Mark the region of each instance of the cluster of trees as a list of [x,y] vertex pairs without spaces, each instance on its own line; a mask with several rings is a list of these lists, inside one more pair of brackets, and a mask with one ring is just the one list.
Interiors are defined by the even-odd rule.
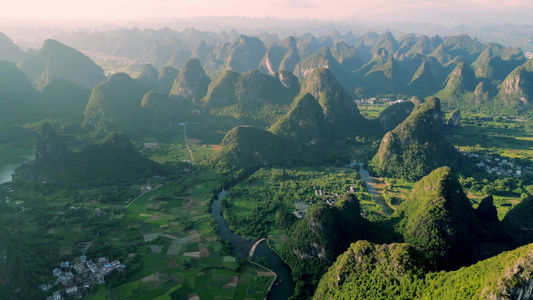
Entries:
[[471,190],[475,192],[480,192],[484,195],[511,196],[524,198],[533,194],[533,185],[527,185],[523,183],[525,182],[523,179],[507,177],[505,178],[495,178],[494,180],[490,180],[486,178],[479,180],[473,177],[468,177],[460,176],[459,181],[463,187]]

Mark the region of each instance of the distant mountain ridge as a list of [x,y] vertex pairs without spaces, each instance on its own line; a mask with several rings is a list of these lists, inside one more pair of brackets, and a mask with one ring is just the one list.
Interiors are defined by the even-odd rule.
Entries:
[[25,72],[30,80],[38,87],[43,87],[57,77],[62,77],[77,84],[88,88],[92,88],[96,85],[106,80],[102,67],[96,65],[92,60],[77,50],[60,43],[54,40],[48,39],[37,52],[35,56],[30,56],[19,63],[19,67]]
[[[446,36],[431,36],[411,34],[395,36],[389,31],[379,34],[372,32],[362,35],[356,35],[352,32],[341,34],[335,31],[328,35],[320,36],[305,34],[280,38],[274,34],[264,34],[257,36],[246,36],[234,31],[217,34],[190,29],[180,32],[166,28],[158,30],[149,29],[141,30],[135,28],[101,32],[81,35],[75,32],[65,33],[54,37],[83,51],[99,52],[149,63],[157,70],[161,67],[179,69],[191,58],[197,58],[205,72],[211,79],[228,70],[243,74],[256,69],[263,73],[273,75],[282,71],[294,72],[302,81],[317,68],[328,68],[351,97],[359,98],[394,95],[400,97],[437,95],[448,109],[476,109],[497,112],[500,107],[506,107],[506,112],[516,111],[516,114],[531,114],[531,102],[528,89],[530,79],[521,79],[523,89],[510,88],[511,73],[526,62],[525,54],[518,48],[507,47],[494,43],[483,43],[476,38],[465,34]],[[57,65],[54,57],[60,53],[64,57],[72,57],[71,65],[82,64],[81,56],[52,40],[47,40],[39,51],[21,52],[9,38],[4,38],[0,48],[0,59],[5,52],[6,59],[16,62],[35,86],[41,88],[56,77],[62,77],[84,87],[91,88],[105,80],[97,69],[84,75],[74,72],[69,67]],[[165,83],[159,79],[154,89],[154,79],[144,83],[149,89],[169,93],[175,78],[173,74]],[[91,63],[85,60],[86,67],[81,68],[88,70]],[[159,75],[164,77],[167,70]]]

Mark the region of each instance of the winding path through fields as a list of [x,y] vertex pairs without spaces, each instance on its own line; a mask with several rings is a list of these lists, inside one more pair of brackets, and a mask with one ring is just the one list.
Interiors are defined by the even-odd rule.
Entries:
[[183,123],[184,133],[184,138],[185,144],[187,148],[190,155],[191,161],[193,163],[195,163],[191,148],[190,147],[187,140],[186,131],[186,123]]
[[160,185],[155,188],[149,191],[144,192],[142,193],[131,201],[130,203],[125,206],[125,208],[127,208],[132,204],[139,198],[145,194],[150,192],[153,191],[157,190],[158,188],[162,186],[163,185]]
[[[184,138],[185,144],[187,148],[190,155],[191,162],[194,164],[195,164],[195,161],[193,156],[192,151],[188,143],[186,133],[186,123],[182,123],[184,127]],[[196,171],[192,172],[192,174],[193,174],[199,171],[200,169],[199,165]]]

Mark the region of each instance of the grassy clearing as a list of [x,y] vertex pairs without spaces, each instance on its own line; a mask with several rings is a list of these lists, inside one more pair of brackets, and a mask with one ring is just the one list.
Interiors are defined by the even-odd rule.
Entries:
[[372,119],[378,118],[382,111],[386,109],[387,107],[388,106],[368,105],[362,105],[358,106],[359,110],[363,116],[367,118]]

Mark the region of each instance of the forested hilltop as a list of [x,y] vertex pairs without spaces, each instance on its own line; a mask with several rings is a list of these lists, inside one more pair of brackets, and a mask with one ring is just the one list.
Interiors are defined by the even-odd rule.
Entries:
[[[243,256],[253,242],[262,238],[289,269],[295,289],[291,299],[365,298],[400,299],[454,298],[533,299],[531,257],[533,201],[533,63],[521,49],[481,41],[465,34],[442,36],[338,33],[321,36],[306,34],[282,37],[272,32],[250,37],[233,31],[217,33],[194,30],[142,29],[134,28],[95,32],[65,32],[46,40],[39,49],[22,50],[8,36],[0,36],[0,188],[0,299],[44,299],[53,295],[94,299],[263,299],[278,286],[271,270],[278,266],[257,255]],[[247,240],[233,246],[220,219],[234,232]]]

